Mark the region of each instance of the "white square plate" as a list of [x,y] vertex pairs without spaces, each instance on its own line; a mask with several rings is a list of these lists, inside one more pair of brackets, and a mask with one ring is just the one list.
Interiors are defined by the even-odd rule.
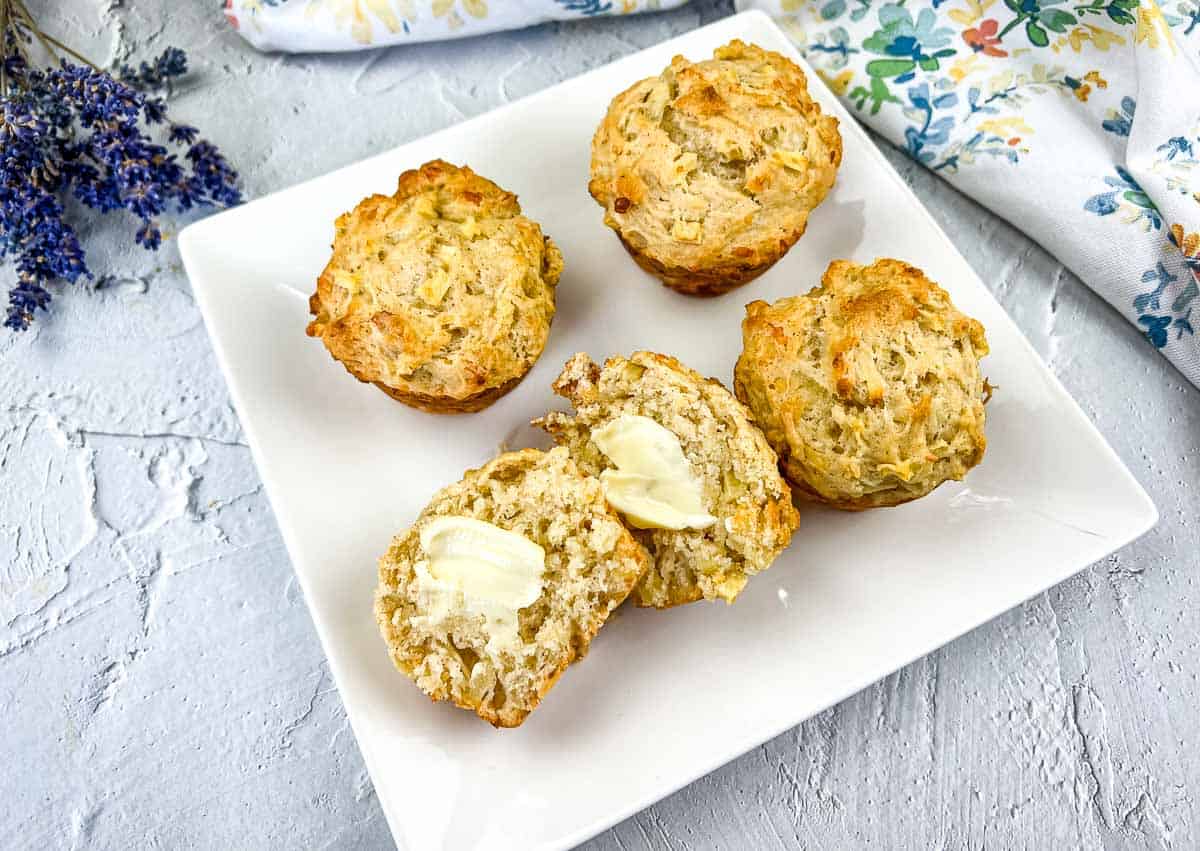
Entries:
[[[813,95],[841,121],[845,159],[835,189],[812,217],[807,234],[767,275],[723,298],[700,300],[674,294],[641,272],[627,256],[586,191],[591,134],[617,91],[662,69],[677,52],[699,60],[735,36],[801,59],[786,38],[762,13],[745,13],[685,35],[423,139],[193,225],[180,236],[182,255],[342,697],[395,838],[402,848],[561,848],[577,843],[1097,560],[1146,531],[1157,519],[1152,503],[859,126],[810,72]],[[467,712],[431,702],[391,666],[371,614],[376,559],[435,491],[498,450],[536,440],[524,423],[556,404],[549,385],[570,353],[587,350],[595,359],[646,348],[675,355],[701,372],[731,382],[745,302],[806,292],[834,257],[870,261],[879,255],[910,260],[947,288],[958,306],[984,323],[992,350],[984,369],[998,390],[988,409],[986,460],[965,480],[901,508],[853,514],[807,508],[790,549],[733,604],[695,604],[667,612],[620,609],[597,638],[586,661],[570,670],[521,729],[497,731]],[[350,378],[319,343],[304,337],[308,295],[328,256],[334,218],[371,192],[391,193],[400,172],[436,157],[464,163],[519,194],[523,207],[560,245],[566,260],[549,347],[518,389],[481,414],[444,417],[415,411]]]

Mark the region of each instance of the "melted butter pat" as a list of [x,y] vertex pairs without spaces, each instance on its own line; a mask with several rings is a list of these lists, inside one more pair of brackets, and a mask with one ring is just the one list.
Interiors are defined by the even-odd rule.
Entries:
[[484,617],[488,651],[508,650],[515,652],[521,643],[518,631],[518,611],[536,601],[542,593],[545,556],[543,548],[521,535],[473,518],[458,516],[438,516],[427,523],[420,532],[420,545],[428,558],[416,563],[417,586],[429,618],[438,622],[455,613]]
[[634,527],[679,530],[687,528],[704,529],[715,523],[717,519],[705,511],[700,483],[692,473],[676,435],[651,419],[636,415],[623,415],[592,433],[592,440],[617,468],[602,471],[601,478],[607,499]]

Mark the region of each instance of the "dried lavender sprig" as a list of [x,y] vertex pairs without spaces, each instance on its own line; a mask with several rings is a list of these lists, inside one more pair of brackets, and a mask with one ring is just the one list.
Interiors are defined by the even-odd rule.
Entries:
[[136,88],[147,90],[153,90],[165,87],[171,79],[183,76],[187,71],[187,57],[183,50],[169,46],[153,63],[141,62],[137,69],[127,64],[120,65],[119,78],[124,82]]
[[[122,208],[140,219],[134,240],[150,250],[159,247],[162,238],[157,219],[165,213],[200,206],[230,206],[241,202],[236,174],[214,145],[200,138],[196,127],[168,122],[166,102],[129,84],[159,89],[187,71],[186,53],[171,47],[151,63],[142,63],[136,71],[124,66],[121,81],[95,68],[60,60],[57,68],[45,70],[30,67],[25,43],[35,37],[54,58],[56,47],[82,60],[75,52],[38,30],[20,0],[0,0],[0,23],[3,27],[3,49],[0,55],[0,261],[11,257],[17,273],[17,285],[11,290],[4,324],[16,331],[28,327],[38,309],[45,310],[52,296],[46,285],[58,279],[71,283],[90,276],[76,232],[65,220],[61,200],[68,194],[101,213]],[[142,125],[166,124],[166,145],[153,141]],[[171,147],[184,152],[182,163]]]

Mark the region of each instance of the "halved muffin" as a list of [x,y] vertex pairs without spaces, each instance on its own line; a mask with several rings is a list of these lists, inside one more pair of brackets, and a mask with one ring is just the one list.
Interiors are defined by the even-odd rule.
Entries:
[[582,352],[572,357],[553,386],[556,392],[572,402],[576,413],[552,412],[534,422],[568,448],[581,469],[602,479],[609,503],[618,509],[638,539],[650,552],[654,563],[633,594],[638,605],[663,608],[704,599],[735,600],[750,576],[766,569],[788,543],[799,521],[787,484],[779,474],[776,455],[745,409],[717,380],[706,379],[670,356],[645,351],[609,359],[601,368]]
[[563,448],[545,453],[531,449],[503,454],[437,493],[410,528],[397,535],[379,564],[379,583],[375,599],[375,615],[394,664],[434,700],[449,700],[500,727],[518,727],[572,662],[584,656],[592,638],[649,567],[649,557],[606,503],[599,480],[581,473]]
[[359,380],[372,383],[402,403],[439,413],[479,411],[512,389],[530,369],[545,347],[555,309],[555,288],[562,270],[562,254],[538,224],[523,216],[516,196],[467,168],[436,160],[401,175],[394,195],[371,195],[337,220],[332,256],[319,279],[309,307],[314,318],[307,327],[307,335],[321,338],[331,355]]

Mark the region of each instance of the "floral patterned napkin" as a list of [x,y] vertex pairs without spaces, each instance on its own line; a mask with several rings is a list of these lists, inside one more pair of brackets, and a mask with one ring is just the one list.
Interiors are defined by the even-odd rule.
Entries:
[[739,8],[760,8],[773,15],[851,112],[916,160],[1035,239],[1132,322],[1193,384],[1200,386],[1200,142],[1200,0],[1003,0],[736,0]]
[[351,51],[367,47],[455,38],[533,25],[545,21],[663,9],[681,5],[687,0],[223,0],[224,14],[232,26],[257,49],[269,51],[304,52]]

